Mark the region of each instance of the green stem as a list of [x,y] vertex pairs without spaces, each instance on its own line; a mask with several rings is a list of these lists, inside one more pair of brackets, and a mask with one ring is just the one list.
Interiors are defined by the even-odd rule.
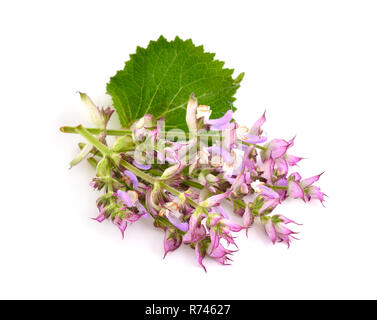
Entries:
[[84,137],[87,141],[99,150],[102,154],[110,157],[111,159],[113,155],[113,152],[107,146],[102,143],[97,139],[85,128],[80,125],[75,128],[76,132],[77,133]]
[[[116,130],[112,129],[106,129],[106,134],[110,136],[113,135],[115,136],[132,135],[132,130],[120,129]],[[219,131],[207,131],[209,132],[199,134],[199,137],[211,137],[209,138],[217,137],[221,137],[221,132]],[[60,128],[60,131],[64,133],[74,133],[72,134],[78,133],[77,131],[77,127],[64,126]],[[87,131],[92,134],[98,134],[103,132],[104,130],[103,129],[95,128],[83,128]],[[190,134],[187,132],[174,132],[174,135],[179,136],[182,138],[186,138],[186,139],[190,138]],[[263,150],[267,150],[264,147],[254,144],[245,143],[248,145],[253,145],[257,148]],[[164,131],[160,133],[163,135],[161,136],[165,136],[168,132]]]
[[[122,152],[135,151],[135,147],[133,146],[129,146],[131,147],[124,147],[120,150],[117,150],[118,152]],[[86,145],[86,143],[79,143],[78,145],[81,151]],[[97,151],[92,149],[90,152],[92,154],[93,154],[99,155],[97,154],[96,154],[97,152]],[[100,154],[99,154],[100,157],[102,155]]]
[[189,187],[193,187],[201,190],[202,189],[204,188],[203,185],[197,182],[189,180],[184,180],[186,181],[181,182],[181,184]]
[[[108,135],[122,136],[128,134],[132,135],[132,130],[127,130],[119,129],[121,130],[106,129],[107,136]],[[78,133],[76,129],[76,127],[64,126],[60,128],[60,131],[64,133]],[[85,128],[89,133],[94,134],[99,134],[106,130],[95,128]]]
[[243,142],[244,143],[249,146],[255,146],[253,147],[257,148],[261,150],[265,150],[263,151],[267,150],[267,148],[260,146],[256,144],[254,144]]
[[135,174],[137,176],[144,180],[153,185],[157,180],[155,178],[139,169],[128,162],[122,159],[119,164],[124,167],[128,170]]
[[267,185],[266,183],[266,186],[270,188],[275,189],[287,190],[288,188],[289,187],[283,186],[277,186]]

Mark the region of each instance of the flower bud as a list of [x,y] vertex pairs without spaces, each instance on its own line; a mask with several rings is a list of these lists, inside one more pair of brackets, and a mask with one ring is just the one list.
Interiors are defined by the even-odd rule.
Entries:
[[132,147],[134,145],[132,137],[127,135],[126,135],[119,137],[114,143],[111,149],[115,152],[123,152],[128,151],[128,147]]
[[102,129],[106,128],[105,127],[105,122],[98,107],[97,107],[86,93],[78,92],[80,95],[81,100],[84,107],[85,107],[90,118],[92,123],[96,126]]
[[70,168],[71,168],[79,163],[89,154],[93,147],[91,144],[86,144],[79,153],[70,163]]
[[197,122],[196,115],[198,104],[198,102],[193,93],[190,97],[189,99],[186,111],[186,120],[189,131],[196,132],[197,130]]
[[107,176],[110,169],[110,167],[108,159],[105,157],[98,162],[96,170],[97,176],[102,177],[103,177]]

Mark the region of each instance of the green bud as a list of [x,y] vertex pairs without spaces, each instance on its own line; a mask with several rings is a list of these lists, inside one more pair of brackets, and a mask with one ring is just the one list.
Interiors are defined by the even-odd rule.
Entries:
[[115,152],[124,152],[129,151],[130,147],[133,147],[134,145],[133,141],[131,136],[127,135],[126,135],[119,137],[114,143],[111,149]]
[[162,180],[169,179],[175,175],[178,171],[180,167],[180,166],[178,163],[167,168],[163,173],[160,179]]
[[79,92],[82,103],[86,110],[93,124],[98,127],[102,129],[106,128],[105,127],[105,122],[98,107],[97,107],[86,93]]
[[98,162],[96,170],[97,176],[101,177],[105,177],[108,175],[110,168],[110,166],[108,158],[104,157]]
[[89,154],[93,147],[91,144],[86,144],[81,150],[77,156],[70,162],[70,168],[71,168],[79,163]]

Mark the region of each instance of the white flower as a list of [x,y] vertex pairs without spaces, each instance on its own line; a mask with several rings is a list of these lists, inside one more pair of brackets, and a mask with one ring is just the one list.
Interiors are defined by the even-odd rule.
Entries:
[[79,92],[82,103],[86,110],[90,118],[92,123],[96,126],[102,129],[106,128],[105,127],[105,122],[103,118],[99,109],[90,98],[86,93]]
[[259,187],[262,185],[264,185],[264,183],[258,180],[255,181],[250,184],[253,189],[256,193],[262,193],[262,189]]
[[136,191],[130,190],[128,191],[127,192],[129,197],[133,205],[138,201],[138,193]]
[[197,131],[197,127],[196,116],[197,112],[198,102],[194,95],[192,94],[190,97],[187,107],[186,112],[186,122],[188,127],[190,131]]
[[166,208],[172,212],[178,219],[181,215],[179,211],[179,206],[177,202],[171,201],[173,202],[168,202],[165,204],[165,208]]
[[208,120],[212,112],[210,106],[206,105],[199,105],[196,110],[196,118],[199,119],[203,117],[205,119],[203,120]]
[[247,139],[246,135],[249,133],[249,129],[245,126],[242,126],[238,128],[237,127],[236,132],[237,138],[244,141],[245,140]]

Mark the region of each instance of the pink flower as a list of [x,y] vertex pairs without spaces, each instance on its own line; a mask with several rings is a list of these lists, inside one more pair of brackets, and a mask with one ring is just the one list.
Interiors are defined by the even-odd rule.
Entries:
[[197,242],[201,240],[205,237],[206,233],[206,231],[205,227],[201,223],[203,219],[202,212],[200,211],[195,211],[191,216],[189,222],[189,227],[188,232],[184,235],[183,240],[184,244],[189,244]]
[[305,196],[304,191],[298,182],[297,182],[293,180],[289,180],[288,183],[288,195],[293,198],[296,199],[300,198],[301,199],[305,202]]
[[290,146],[290,142],[280,139],[274,139],[265,145],[266,151],[265,149],[262,153],[262,160],[266,160],[270,158],[275,159],[282,157]]
[[275,245],[276,241],[281,242],[285,242],[289,248],[290,244],[291,238],[296,239],[293,235],[297,233],[289,229],[285,225],[291,223],[297,223],[283,216],[276,215],[272,217],[262,217],[262,221],[264,224],[265,230],[271,241],[272,241]]
[[122,236],[122,239],[124,239],[124,233],[127,227],[127,219],[120,219],[119,217],[115,217],[115,219],[113,221],[114,224],[118,227],[121,232]]
[[314,182],[318,181],[321,176],[324,172],[321,173],[321,174],[305,179],[301,181],[301,184],[302,188],[307,188],[307,187],[312,185]]
[[238,232],[245,228],[225,218],[221,215],[217,213],[209,214],[206,223],[206,225],[209,230],[210,239],[211,239],[212,250],[216,249],[220,242],[221,237],[226,240],[228,244],[232,244],[237,246],[231,233],[232,232]]
[[178,248],[179,248],[182,242],[182,235],[179,234],[176,229],[172,228],[166,228],[165,232],[164,243],[164,249],[165,253],[164,254],[164,259],[169,251],[170,253]]
[[232,261],[228,256],[234,254],[232,253],[236,251],[234,250],[229,250],[223,247],[223,245],[219,244],[214,250],[210,245],[207,250],[207,255],[212,258],[216,260],[218,262],[224,265],[229,265],[228,261]]
[[206,253],[208,246],[208,242],[206,241],[200,241],[196,243],[195,247],[195,251],[198,263],[202,266],[205,272],[207,272],[207,271],[203,263],[203,260],[206,254]]
[[95,218],[91,218],[94,220],[95,220],[100,223],[104,221],[107,217],[105,213],[103,205],[99,205],[98,210],[99,208],[99,215]]
[[324,196],[328,196],[326,194],[321,191],[319,187],[315,186],[309,186],[306,190],[306,196],[309,202],[312,198],[317,199],[319,199],[321,202],[322,204],[324,201]]
[[222,200],[228,197],[231,192],[231,190],[228,191],[224,193],[212,196],[205,200],[200,203],[200,207],[201,206],[206,208],[218,205],[220,202]]

